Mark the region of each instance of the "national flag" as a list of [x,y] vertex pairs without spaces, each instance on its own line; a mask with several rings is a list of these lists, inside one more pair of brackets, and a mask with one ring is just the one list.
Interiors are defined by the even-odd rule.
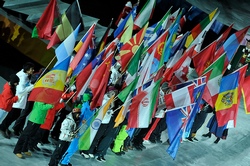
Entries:
[[32,38],[38,38],[38,37],[42,39],[50,40],[51,37],[53,33],[53,27],[58,25],[59,24],[59,20],[60,14],[57,4],[57,0],[51,0],[44,11],[37,23],[32,32]]
[[225,25],[220,22],[216,20],[215,20],[211,27],[210,28],[211,30],[217,34],[219,34],[221,30],[224,26]]
[[57,44],[61,42],[69,36],[79,24],[80,23],[82,22],[82,18],[81,14],[79,10],[79,8],[76,1],[74,1],[65,12],[62,16],[61,20],[61,24],[57,26],[56,30],[55,31],[51,37],[49,44],[47,45],[47,49],[48,49]]
[[129,110],[129,108],[131,101],[131,92],[127,95],[126,99],[123,104],[115,120],[115,124],[114,127],[118,127],[120,123],[121,124],[123,122]]
[[165,32],[160,35],[162,36],[159,36],[155,42],[148,48],[147,52],[151,54],[152,54],[154,49],[155,49],[155,51],[153,55],[154,57],[152,64],[151,71],[150,69],[150,74],[154,73],[155,72],[162,66],[163,66],[163,62],[162,57],[164,46],[168,36],[169,32],[167,29]]
[[[222,78],[220,84],[220,91],[217,99],[215,105],[216,116],[219,128],[227,124],[227,128],[235,128],[236,126],[236,121],[238,113],[239,105],[241,97],[241,89],[245,78],[245,74],[247,69],[247,65],[245,65],[240,68],[232,73],[229,74],[223,77]],[[230,80],[230,85],[229,83]]]
[[121,47],[119,57],[118,55],[119,59],[118,61],[121,65],[122,72],[123,71],[125,71],[128,64],[128,63],[133,55],[134,55],[142,41],[144,37],[144,35],[148,26],[148,23],[137,33],[127,42]]
[[58,103],[64,90],[66,78],[67,71],[69,66],[70,58],[70,56],[69,56],[53,68],[51,70],[38,80],[34,87],[29,96],[28,101],[34,101],[43,102],[49,104],[53,104]]
[[111,28],[113,21],[113,17],[105,32],[98,45],[96,51],[97,49],[97,54],[99,54],[104,48],[107,43],[107,39],[109,35],[109,32]]
[[236,117],[238,109],[237,107],[238,97],[239,77],[239,72],[236,72],[232,73],[221,78],[220,89],[215,105],[216,114],[216,118],[218,123],[218,127],[224,126],[225,125],[231,120],[235,121],[234,122],[234,128],[236,124]]
[[130,12],[131,12],[132,8],[133,7],[131,2],[129,0],[125,5],[118,18],[116,22],[115,23],[115,24],[118,28],[119,25]]
[[134,22],[134,28],[132,29],[136,30],[141,29],[143,27],[145,27],[145,25],[151,18],[153,14],[156,2],[156,0],[147,0],[147,1],[144,5],[140,11],[137,15]]
[[104,50],[92,60],[91,63],[90,63],[80,72],[76,78],[76,85],[75,83],[77,91],[77,92],[75,96],[79,97],[85,90],[86,89],[83,89],[84,86],[89,78],[93,77],[94,72],[99,65],[102,61],[102,59],[104,55]]
[[176,90],[171,92],[171,93],[164,95],[164,96],[166,107],[168,110],[174,108],[184,106],[192,103],[193,99],[192,100],[193,93],[195,86],[195,84],[192,84],[187,86]]
[[217,11],[217,9],[216,9],[213,11],[198,24],[191,30],[191,34],[189,35],[185,44],[185,47],[188,48],[196,37],[201,33],[204,28],[208,25],[213,18]]
[[216,51],[221,47],[226,40],[234,24],[231,24],[218,38],[216,41],[217,41]]
[[117,96],[122,102],[125,102],[126,99],[130,93],[131,92],[133,92],[135,90],[139,77],[138,75],[134,80],[123,89]]
[[198,35],[192,42],[189,47],[196,44],[195,53],[199,53],[201,49],[201,47],[205,38],[207,33],[212,25],[219,15],[220,13],[220,11],[218,11],[213,17],[211,21],[210,19],[210,22],[204,27],[203,28],[203,29]]
[[242,93],[243,103],[244,109],[246,114],[250,114],[250,87],[249,89],[250,81],[250,76],[247,76],[247,78],[246,76],[243,84],[242,87]]
[[59,64],[60,62],[66,58],[66,57],[71,56],[71,55],[73,52],[74,47],[78,34],[78,33],[80,29],[81,24],[79,24],[75,30],[55,49],[55,53],[57,58],[57,63],[55,65]]
[[92,101],[91,104],[91,109],[95,108],[99,106],[101,106],[102,101],[105,93],[109,78],[111,65],[112,65],[112,60],[114,53],[113,51],[100,65],[96,71],[91,81],[89,86],[92,91],[93,95]]
[[184,48],[186,40],[190,33],[188,30],[179,40],[176,44],[175,42],[171,50],[170,57],[174,56],[178,50],[184,50]]
[[161,79],[156,82],[152,83],[149,87],[140,92],[135,96],[133,97],[132,102],[129,108],[130,110],[129,116],[128,119],[128,128],[146,128],[149,126],[154,110],[155,112],[157,97],[159,90]]
[[206,84],[207,83],[203,83],[201,84],[196,86],[194,89],[192,96],[193,100],[192,102],[196,104],[193,107],[193,109],[188,118],[188,121],[185,128],[184,134],[184,138],[187,138],[190,134],[191,128],[192,130],[193,123],[197,114],[200,109],[200,105],[201,105],[202,98]]
[[94,44],[92,41],[95,28],[96,24],[93,24],[88,31],[84,36],[86,35],[86,38],[78,52],[76,54],[73,59],[70,63],[70,68],[69,72],[70,74],[68,75],[71,75],[72,71],[76,68],[78,64],[81,60],[90,46],[93,48],[93,44]]
[[114,96],[112,96],[98,111],[92,121],[91,124],[86,131],[79,139],[79,150],[88,150],[90,147],[99,128],[106,113],[110,106],[110,105],[114,100]]
[[[132,36],[133,26],[135,14],[137,7],[135,6],[125,18],[114,31],[114,38],[116,38],[124,29],[126,32],[127,36],[128,35],[127,39],[128,38]],[[132,26],[132,27],[128,27],[131,26]],[[128,32],[127,30],[128,28]]]
[[215,57],[219,57],[221,55],[225,52],[226,52],[225,66],[227,66],[231,61],[241,42],[248,31],[248,30],[250,27],[250,26],[248,26],[238,31],[233,34],[227,39],[223,45],[216,53]]
[[[203,98],[210,106],[214,108],[215,102],[217,98],[217,94],[218,96],[220,85],[219,87],[219,82],[222,77],[223,73],[224,65],[225,55],[226,57],[225,53],[222,55],[205,70],[203,75],[207,73],[207,72],[211,72],[210,76],[208,79],[207,86],[206,86],[204,91]],[[213,71],[210,71],[211,70]]]
[[172,158],[175,159],[180,143],[182,139],[183,133],[186,126],[189,115],[191,113],[194,104],[190,104],[188,105],[172,109],[167,111],[166,114],[166,121],[168,128],[168,135],[170,143],[170,145],[167,150],[167,151]]
[[213,42],[208,46],[202,50],[202,51],[197,54],[192,58],[195,69],[199,77],[200,76],[201,76],[207,67],[208,67],[212,64],[215,59],[214,60],[214,55],[216,50],[217,42],[215,41]]

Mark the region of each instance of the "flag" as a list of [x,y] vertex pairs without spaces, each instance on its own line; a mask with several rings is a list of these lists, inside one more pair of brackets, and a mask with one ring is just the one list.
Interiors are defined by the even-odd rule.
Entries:
[[177,43],[174,43],[173,48],[172,46],[170,57],[174,56],[178,50],[184,50],[185,43],[188,36],[189,36],[190,32],[189,31],[185,33]]
[[214,108],[215,103],[218,95],[220,86],[219,85],[219,80],[222,78],[224,66],[225,56],[226,56],[225,53],[224,54],[219,57],[221,58],[219,58],[208,67],[204,72],[204,74],[208,72],[210,72],[210,70],[212,70],[206,86],[204,91],[203,98],[210,106]]
[[41,16],[36,25],[33,29],[32,34],[32,38],[38,38],[38,37],[42,39],[50,40],[51,37],[53,32],[53,27],[59,24],[59,19],[60,15],[57,4],[57,0],[51,0]]
[[126,99],[123,104],[115,120],[115,124],[114,127],[118,127],[120,123],[121,124],[123,122],[129,110],[129,108],[131,101],[131,91],[126,98]]
[[246,113],[246,114],[250,114],[250,87],[249,89],[250,81],[250,76],[247,76],[247,78],[246,76],[242,87],[242,91],[243,103],[244,109]]
[[227,66],[231,61],[241,42],[248,31],[248,30],[250,26],[248,26],[236,32],[229,37],[225,42],[221,48],[217,51],[215,56],[218,57],[224,53],[225,51],[226,53],[225,66]]
[[233,26],[233,24],[231,24],[218,38],[216,41],[217,41],[216,51],[221,47],[226,40]]
[[38,80],[34,87],[29,96],[28,101],[34,101],[43,102],[49,104],[53,104],[58,103],[64,91],[65,82],[66,80],[66,76],[69,65],[70,60],[70,56],[67,57],[67,58],[53,68],[51,70]]
[[200,109],[200,105],[201,105],[202,98],[206,84],[207,83],[203,83],[199,85],[198,85],[195,87],[193,92],[192,97],[193,98],[192,103],[196,103],[195,104],[193,107],[193,109],[188,118],[188,121],[185,128],[184,134],[184,138],[187,138],[190,134],[191,128],[192,130],[193,123],[197,114]]
[[218,123],[218,127],[220,127],[226,125],[230,120],[234,120],[234,126],[235,128],[236,120],[236,116],[235,118],[236,113],[238,110],[237,106],[238,98],[239,76],[239,72],[235,72],[225,76],[221,78],[220,88],[219,92],[218,97],[215,104],[216,118]]
[[117,96],[122,102],[125,102],[126,99],[130,93],[131,92],[135,90],[139,77],[138,75],[133,81],[120,92]]
[[121,65],[122,72],[123,70],[124,72],[131,58],[137,50],[142,41],[144,37],[144,35],[148,26],[148,23],[137,33],[127,42],[122,46],[120,50],[119,59],[118,61]]
[[217,42],[215,41],[213,42],[208,46],[202,50],[202,51],[197,54],[192,58],[195,69],[199,77],[200,75],[201,77],[202,73],[206,70],[205,69],[211,65],[215,59],[214,60],[214,55],[216,50]]
[[149,20],[152,17],[154,10],[156,2],[156,0],[147,0],[147,1],[144,5],[140,11],[137,15],[134,22],[134,28],[132,29],[137,30],[145,26],[145,25]]
[[109,78],[111,65],[112,65],[112,60],[114,53],[113,51],[100,65],[96,71],[91,81],[89,86],[92,91],[93,95],[92,101],[91,104],[91,109],[95,108],[99,106],[101,106],[102,101],[105,93]]
[[163,62],[162,57],[164,46],[168,36],[169,32],[167,29],[166,31],[161,34],[161,36],[159,36],[153,44],[148,48],[147,52],[151,54],[155,48],[155,51],[153,55],[154,57],[152,64],[151,71],[150,69],[150,74],[154,73],[155,72],[162,66],[163,66]]
[[220,85],[220,92],[216,101],[215,107],[216,113],[216,117],[218,122],[218,126],[221,127],[227,124],[227,128],[235,128],[236,126],[236,122],[238,111],[241,95],[241,90],[245,75],[247,67],[247,65],[245,65],[240,68],[232,73],[223,77],[222,78]]
[[124,19],[130,12],[132,9],[132,4],[129,0],[125,5],[118,18],[116,22],[115,23],[116,27],[117,25],[117,28]]
[[156,82],[153,83],[148,87],[140,92],[135,96],[133,97],[132,102],[129,107],[130,111],[128,119],[128,128],[147,128],[149,125],[154,111],[155,111],[158,92],[159,90],[161,79]]
[[185,106],[175,108],[167,111],[166,114],[166,121],[168,128],[168,135],[170,143],[170,145],[167,150],[167,151],[172,158],[175,159],[180,143],[182,138],[183,132],[186,126],[188,117],[192,110],[194,104],[190,104]]
[[213,18],[215,14],[217,11],[217,9],[216,9],[213,11],[198,24],[191,30],[191,34],[188,37],[186,41],[185,46],[187,49],[190,46],[193,41],[202,31],[210,22]]
[[219,34],[221,30],[224,26],[225,25],[220,22],[216,20],[215,20],[211,27],[210,28],[211,30],[217,34]]
[[104,54],[104,50],[90,62],[78,75],[76,78],[76,85],[75,83],[77,91],[77,92],[75,96],[79,97],[85,90],[83,89],[82,91],[82,89],[86,83],[86,81],[90,78],[94,76],[92,75],[91,77],[91,73],[92,74],[96,73],[94,72],[98,66],[102,61],[103,56]]
[[[70,68],[72,74],[73,69],[74,71],[76,67],[85,54],[91,44],[93,37],[94,32],[96,24],[93,24],[85,35],[86,35],[86,38],[81,47],[74,57],[72,61],[70,63]],[[93,43],[92,45],[93,48]]]
[[195,84],[192,84],[187,86],[171,92],[171,93],[164,95],[164,96],[166,107],[168,110],[174,108],[184,106],[192,103],[192,97],[195,86]]
[[94,116],[92,121],[91,124],[86,131],[79,139],[79,150],[88,150],[90,147],[100,126],[105,115],[110,106],[110,105],[113,101],[114,100],[114,96],[112,96],[98,111],[95,116]]
[[74,1],[65,12],[62,16],[61,23],[62,24],[58,25],[55,31],[51,37],[49,44],[47,45],[47,49],[48,49],[57,44],[61,42],[69,36],[74,30],[82,20],[82,18],[81,14],[79,10],[79,8],[76,1]]
[[56,48],[55,52],[57,59],[57,63],[55,65],[59,64],[59,63],[67,57],[71,55],[73,52],[74,47],[78,34],[81,24],[79,24],[76,28],[62,43]]
[[107,42],[107,39],[109,35],[109,32],[111,28],[113,21],[113,17],[105,32],[99,43],[97,47],[97,54],[101,52],[104,48]]

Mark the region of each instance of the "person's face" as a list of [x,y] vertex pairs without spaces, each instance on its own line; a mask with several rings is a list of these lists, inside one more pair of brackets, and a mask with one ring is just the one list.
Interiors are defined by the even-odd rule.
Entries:
[[27,72],[28,75],[32,75],[34,72],[34,68],[30,68]]
[[249,50],[250,48],[250,42],[247,42],[246,46]]

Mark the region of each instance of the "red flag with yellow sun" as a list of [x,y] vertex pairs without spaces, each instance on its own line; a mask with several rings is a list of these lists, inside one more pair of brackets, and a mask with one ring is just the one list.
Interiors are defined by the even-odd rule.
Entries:
[[127,42],[121,47],[120,52],[120,53],[116,58],[121,65],[122,72],[123,71],[125,71],[128,64],[128,63],[132,57],[136,52],[140,45],[144,37],[146,30],[148,26],[148,23],[137,33]]

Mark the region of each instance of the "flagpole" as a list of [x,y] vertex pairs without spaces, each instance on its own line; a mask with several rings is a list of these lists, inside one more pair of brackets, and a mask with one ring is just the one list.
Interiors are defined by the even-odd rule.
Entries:
[[36,80],[36,82],[34,84],[34,86],[43,75],[51,64],[54,60],[56,57],[55,55],[53,58],[42,72]]
[[82,24],[83,28],[84,28],[83,14],[82,14],[79,2],[80,1],[76,0],[78,8],[82,21],[83,26]]

